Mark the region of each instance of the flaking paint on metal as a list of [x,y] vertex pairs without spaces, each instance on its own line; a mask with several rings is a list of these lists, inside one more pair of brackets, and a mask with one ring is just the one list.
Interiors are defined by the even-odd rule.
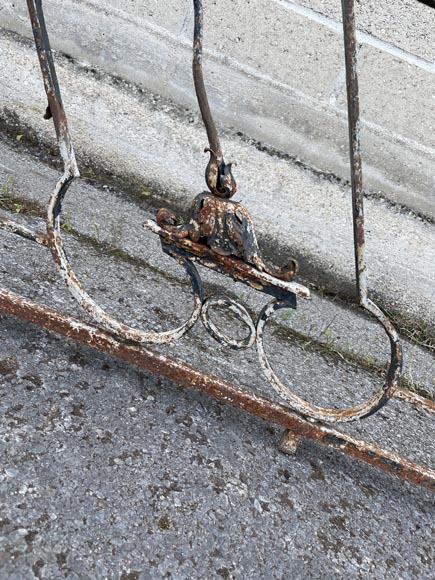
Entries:
[[63,335],[77,340],[146,369],[158,373],[187,387],[203,392],[232,405],[243,409],[252,414],[277,424],[300,435],[333,447],[391,473],[395,473],[414,483],[435,491],[435,470],[417,464],[371,444],[321,424],[309,421],[298,415],[290,409],[272,402],[249,390],[231,384],[219,378],[200,371],[181,361],[175,360],[140,345],[126,344],[105,331],[22,297],[0,288],[0,307],[6,311]]
[[[45,87],[65,169],[50,199],[47,217],[47,236],[38,238],[37,234],[15,231],[39,243],[48,243],[55,262],[70,291],[79,303],[103,328],[97,328],[0,289],[0,303],[5,310],[165,376],[275,422],[294,432],[332,446],[381,468],[433,489],[435,485],[435,471],[415,464],[391,453],[320,424],[316,420],[340,421],[368,416],[385,404],[395,391],[401,368],[402,353],[397,334],[392,324],[376,305],[368,299],[366,269],[364,258],[364,223],[362,177],[359,137],[360,125],[354,11],[354,0],[342,0],[347,79],[355,254],[357,285],[360,305],[372,314],[383,326],[390,340],[391,360],[384,387],[371,400],[359,407],[332,412],[327,409],[316,408],[297,398],[284,385],[276,383],[262,348],[261,330],[274,310],[290,305],[275,299],[260,314],[255,336],[260,360],[274,387],[291,402],[293,410],[275,404],[255,394],[193,368],[183,363],[145,349],[141,343],[159,344],[178,339],[193,326],[200,314],[203,302],[200,279],[192,262],[196,261],[267,292],[272,287],[308,298],[310,292],[302,286],[272,276],[260,259],[252,223],[242,205],[237,208],[252,240],[246,247],[247,255],[256,256],[255,267],[232,256],[210,254],[210,249],[184,237],[174,235],[155,224],[147,227],[165,239],[166,249],[186,268],[194,286],[195,306],[191,319],[174,331],[167,333],[146,333],[129,327],[112,318],[98,306],[82,288],[63,250],[59,218],[63,199],[73,179],[79,175],[44,21],[41,0],[27,0]],[[210,158],[206,171],[206,181],[211,193],[219,200],[211,203],[226,210],[232,207],[218,198],[229,198],[236,192],[236,184],[231,172],[231,164],[224,163],[216,128],[210,111],[202,74],[202,35],[203,17],[201,0],[194,0],[195,18],[193,71],[198,100],[209,139]],[[206,235],[212,234],[217,224],[223,230],[225,213],[220,209],[213,215],[202,215]],[[250,341],[253,337],[250,317],[240,304],[232,303],[233,308],[251,328]],[[14,225],[0,222],[0,227],[13,229]],[[220,340],[228,342],[228,337],[222,335]],[[413,404],[421,404],[420,400],[413,398]],[[137,344],[127,344],[122,340],[130,340]],[[222,303],[231,306],[226,297]],[[214,250],[223,249],[218,244]]]

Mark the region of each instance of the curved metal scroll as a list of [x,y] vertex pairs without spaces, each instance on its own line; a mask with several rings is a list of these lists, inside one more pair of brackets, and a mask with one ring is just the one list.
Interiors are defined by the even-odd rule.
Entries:
[[342,409],[326,408],[314,405],[299,397],[290,390],[278,377],[272,367],[265,353],[263,341],[265,326],[275,311],[288,307],[285,302],[278,300],[273,300],[263,308],[258,321],[256,341],[260,364],[266,376],[277,393],[297,412],[307,418],[331,423],[338,422],[347,422],[368,417],[385,405],[388,400],[393,394],[397,385],[397,370],[400,366],[398,337],[396,332],[388,320],[374,304],[370,302],[370,307],[374,316],[381,321],[390,341],[391,349],[391,357],[390,366],[385,383],[369,400],[353,407]]
[[173,330],[159,333],[142,331],[131,327],[117,320],[102,309],[83,288],[72,268],[63,247],[60,226],[60,218],[62,203],[69,187],[79,173],[68,129],[67,121],[61,98],[60,91],[45,23],[41,0],[27,0],[36,46],[49,105],[47,109],[46,118],[53,118],[61,155],[64,163],[64,172],[49,200],[47,215],[47,241],[57,267],[70,292],[82,308],[92,316],[103,328],[125,340],[139,343],[158,344],[174,342],[183,336],[198,320],[202,305],[202,295],[201,280],[195,267],[191,261],[180,257],[178,261],[185,269],[191,281],[194,295],[194,307],[191,316],[184,324]]
[[[359,103],[356,61],[356,42],[354,8],[354,0],[342,0],[348,105],[348,115],[352,185],[352,195],[356,276],[359,305],[380,322],[389,338],[391,353],[390,363],[385,382],[380,390],[369,400],[359,405],[346,409],[331,409],[315,406],[295,395],[279,379],[268,362],[263,345],[263,333],[266,322],[275,310],[286,307],[285,302],[274,300],[262,310],[257,326],[256,339],[260,363],[267,377],[275,389],[291,406],[296,411],[312,419],[333,422],[354,420],[369,416],[385,405],[396,389],[402,366],[402,352],[397,333],[392,324],[379,308],[368,298],[366,268],[364,257],[364,224],[362,179],[359,134]],[[209,140],[211,148],[215,148],[223,158],[215,125],[210,111],[202,74],[202,31],[203,21],[201,0],[193,0],[195,12],[194,51],[193,69],[196,93]],[[215,328],[208,331],[220,342],[228,341],[226,336],[216,336]]]
[[[64,164],[64,172],[50,198],[47,215],[47,241],[58,269],[68,288],[81,307],[106,330],[125,340],[137,343],[163,344],[176,341],[192,328],[200,316],[208,332],[221,343],[236,349],[248,348],[256,342],[261,366],[274,389],[284,398],[295,411],[310,419],[332,422],[353,420],[369,416],[384,405],[395,391],[401,371],[402,353],[397,333],[391,323],[378,307],[368,297],[366,271],[364,256],[364,221],[361,164],[359,137],[359,104],[356,65],[356,42],[353,0],[342,0],[346,66],[354,236],[357,290],[359,304],[382,324],[390,340],[391,358],[386,380],[383,386],[369,401],[348,409],[331,409],[315,406],[295,395],[275,374],[265,354],[263,342],[264,329],[267,322],[276,310],[289,306],[288,301],[274,300],[262,309],[256,328],[246,308],[226,297],[214,296],[203,302],[201,280],[191,258],[179,254],[173,256],[184,268],[191,281],[194,295],[194,307],[190,318],[176,329],[158,333],[138,330],[120,322],[102,309],[83,289],[69,262],[63,247],[60,226],[60,218],[62,203],[70,184],[79,174],[69,133],[44,20],[41,0],[27,0],[30,16],[49,105],[46,114],[46,118],[53,117],[60,150]],[[208,136],[211,156],[206,172],[206,180],[211,192],[219,198],[229,198],[236,192],[236,185],[231,173],[231,164],[225,164],[217,132],[209,106],[202,73],[202,0],[193,0],[195,13],[193,60],[193,73],[197,98]],[[213,305],[228,306],[249,328],[249,335],[243,340],[232,339],[218,330],[209,317],[208,310]]]
[[[201,312],[201,319],[207,331],[215,340],[224,345],[237,350],[248,349],[253,345],[256,339],[256,329],[251,317],[244,306],[228,297],[221,295],[214,295],[207,298],[204,302]],[[248,327],[249,333],[247,337],[241,340],[234,339],[221,332],[215,325],[211,319],[208,312],[212,306],[226,306],[232,312],[237,315],[240,320]]]
[[362,176],[359,131],[360,127],[357,64],[357,54],[354,7],[354,0],[342,0],[343,22],[347,89],[351,176],[356,280],[359,305],[377,319],[384,329],[389,339],[391,354],[389,366],[384,384],[371,399],[359,405],[345,409],[332,409],[320,407],[309,403],[296,395],[280,380],[272,368],[265,354],[263,343],[264,327],[274,311],[286,307],[282,301],[274,300],[263,308],[257,327],[257,347],[261,366],[273,387],[291,406],[297,412],[310,419],[329,422],[345,422],[368,417],[385,405],[396,390],[402,367],[402,350],[398,335],[393,325],[377,305],[368,298],[367,271],[364,257],[365,251],[365,236],[363,202]]

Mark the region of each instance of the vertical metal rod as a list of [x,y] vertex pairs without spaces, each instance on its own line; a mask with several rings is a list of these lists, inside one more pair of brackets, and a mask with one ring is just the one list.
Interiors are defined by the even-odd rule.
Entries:
[[368,301],[366,268],[365,261],[365,237],[362,180],[362,170],[360,148],[360,120],[357,63],[357,47],[355,25],[354,0],[342,0],[342,5],[344,40],[348,113],[350,159],[352,194],[354,240],[356,275],[356,281],[359,304],[366,306]]
[[27,0],[27,4],[36,46],[48,101],[51,115],[52,115],[57,136],[60,143],[63,139],[66,145],[70,147],[70,140],[68,132],[67,121],[63,105],[48,36],[42,6],[42,0]]
[[397,387],[402,367],[402,350],[397,331],[379,307],[368,298],[367,275],[365,260],[365,236],[362,179],[362,169],[360,147],[360,122],[359,99],[357,67],[357,47],[355,23],[354,0],[342,0],[342,6],[344,41],[348,112],[349,146],[351,176],[354,244],[357,292],[359,304],[377,318],[384,328],[389,338],[391,347],[391,358],[386,380],[383,387],[384,395],[372,412],[381,408],[394,393]]
[[[48,37],[42,5],[42,0],[27,0],[27,4],[37,51],[45,89],[49,105],[45,118],[53,118],[54,125],[60,150],[64,165],[64,172],[56,187],[58,191],[54,211],[54,217],[58,222],[61,210],[61,204],[67,190],[74,178],[79,177],[79,173],[73,147],[69,133],[66,115],[64,110],[55,67]],[[47,217],[47,230],[50,238],[50,208]],[[52,246],[49,240],[51,250]]]
[[215,123],[212,116],[204,83],[202,68],[202,46],[203,24],[203,15],[202,0],[193,0],[195,17],[194,26],[193,53],[193,61],[192,66],[195,89],[200,110],[207,133],[210,148],[214,153],[220,162],[222,159],[222,151]]

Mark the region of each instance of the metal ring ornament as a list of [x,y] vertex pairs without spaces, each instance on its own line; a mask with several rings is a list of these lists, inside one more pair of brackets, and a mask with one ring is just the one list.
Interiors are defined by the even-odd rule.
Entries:
[[57,267],[70,292],[84,310],[107,331],[127,341],[144,344],[162,344],[176,341],[192,328],[199,318],[202,305],[202,293],[200,277],[194,265],[186,259],[180,257],[179,262],[184,268],[191,280],[194,294],[194,308],[191,316],[186,322],[174,330],[163,332],[144,332],[122,323],[104,311],[86,292],[82,287],[69,262],[63,247],[60,226],[60,214],[63,200],[73,180],[80,176],[75,157],[73,146],[69,135],[67,119],[63,106],[53,58],[47,33],[41,0],[28,0],[29,12],[49,106],[46,113],[46,118],[53,117],[58,143],[64,166],[64,173],[58,182],[49,200],[46,223],[47,229],[47,242]]
[[[214,339],[220,343],[236,350],[241,350],[250,348],[254,344],[256,337],[256,330],[254,322],[244,306],[228,297],[223,295],[212,295],[204,301],[201,312],[201,319],[205,328]],[[209,309],[213,306],[222,306],[226,307],[236,315],[249,329],[249,334],[246,338],[239,340],[230,337],[220,331],[213,322],[209,315]]]
[[373,414],[386,404],[395,391],[400,375],[402,364],[402,352],[397,333],[391,323],[377,306],[369,300],[362,307],[368,311],[381,323],[390,340],[391,354],[391,359],[386,379],[381,389],[377,391],[373,397],[367,401],[356,406],[343,409],[336,409],[326,408],[314,405],[295,395],[278,377],[271,366],[264,351],[263,336],[265,325],[276,310],[288,307],[285,302],[275,299],[265,306],[261,311],[257,325],[256,341],[260,364],[266,376],[274,389],[290,406],[293,410],[308,419],[330,423],[347,422],[367,417]]
[[188,258],[179,257],[178,261],[184,268],[191,281],[194,297],[194,307],[190,318],[182,325],[172,330],[163,332],[146,332],[126,325],[110,315],[99,306],[82,287],[71,266],[64,250],[61,236],[60,225],[61,202],[68,188],[75,176],[68,171],[59,182],[49,201],[47,217],[47,234],[49,246],[58,269],[70,292],[82,308],[91,315],[93,319],[97,322],[106,330],[128,341],[145,344],[167,344],[177,341],[195,325],[199,318],[203,300],[201,279],[195,266]]

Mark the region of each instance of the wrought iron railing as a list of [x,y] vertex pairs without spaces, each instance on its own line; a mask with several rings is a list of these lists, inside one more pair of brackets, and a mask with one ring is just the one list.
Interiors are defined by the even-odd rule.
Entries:
[[[296,308],[298,299],[310,299],[310,290],[293,280],[298,271],[298,263],[291,257],[283,267],[270,266],[263,259],[255,234],[254,223],[245,207],[231,199],[237,190],[231,164],[225,162],[217,131],[209,105],[202,72],[202,42],[203,16],[201,0],[193,0],[195,15],[193,50],[193,77],[197,98],[209,141],[207,151],[210,156],[205,175],[208,190],[194,197],[188,221],[182,224],[170,209],[159,209],[155,220],[145,221],[144,228],[160,237],[162,250],[184,267],[192,285],[194,306],[190,318],[177,328],[164,332],[149,332],[128,326],[107,313],[85,290],[69,262],[63,246],[60,219],[63,201],[72,182],[79,174],[45,24],[41,0],[27,0],[28,7],[48,102],[45,118],[53,118],[64,169],[47,205],[46,233],[32,231],[6,218],[0,219],[0,227],[49,248],[57,268],[67,287],[80,306],[94,319],[95,326],[0,288],[0,306],[3,310],[164,376],[278,424],[286,429],[280,446],[284,451],[294,452],[302,436],[313,439],[435,491],[435,471],[428,467],[418,465],[386,450],[333,428],[330,424],[363,419],[379,410],[396,394],[402,363],[402,351],[397,332],[386,316],[369,298],[366,273],[364,213],[359,129],[360,125],[357,69],[354,0],[342,0],[347,87],[356,284],[359,305],[381,324],[389,340],[391,356],[384,384],[371,398],[354,407],[339,409],[316,406],[296,395],[277,375],[266,356],[263,343],[265,327],[275,311],[285,308]],[[200,321],[214,339],[226,346],[238,350],[256,348],[260,364],[270,385],[282,399],[283,404],[277,404],[249,390],[203,372],[183,362],[150,350],[146,345],[171,343],[179,340]],[[242,304],[225,295],[204,296],[201,279],[196,263],[271,296],[272,300],[264,307],[255,321]],[[248,328],[247,336],[239,340],[225,335],[213,322],[208,312],[215,306],[228,307]],[[430,412],[435,410],[432,402],[402,390],[399,397],[409,403],[424,405]]]

